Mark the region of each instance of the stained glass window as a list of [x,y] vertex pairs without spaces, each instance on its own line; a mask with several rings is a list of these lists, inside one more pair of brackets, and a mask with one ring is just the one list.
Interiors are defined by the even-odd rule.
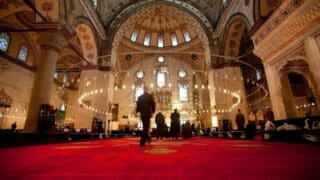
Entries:
[[19,50],[18,59],[22,61],[26,61],[27,59],[28,53],[28,49],[25,45],[21,45]]
[[136,42],[138,35],[139,32],[137,31],[139,30],[135,30],[132,32],[131,39],[132,42]]
[[62,103],[60,107],[61,112],[62,111],[66,111],[66,107],[65,103]]
[[186,85],[179,84],[179,100],[182,101],[187,101],[188,99],[188,89]]
[[178,44],[177,38],[175,34],[171,34],[171,40],[172,46],[177,46]]
[[258,68],[256,71],[256,78],[257,80],[261,80],[261,72]]
[[182,78],[186,77],[187,74],[186,70],[182,70],[184,69],[178,71],[178,75],[181,79]]
[[151,37],[151,33],[150,35],[149,33],[145,35],[144,40],[144,44],[145,46],[149,46],[150,45]]
[[91,0],[93,8],[96,9],[97,7],[97,0]]
[[10,38],[9,34],[4,32],[0,33],[0,49],[5,52],[7,52],[8,46],[9,46]]
[[188,31],[184,31],[183,33],[185,41],[187,42],[191,41],[191,39],[190,35]]

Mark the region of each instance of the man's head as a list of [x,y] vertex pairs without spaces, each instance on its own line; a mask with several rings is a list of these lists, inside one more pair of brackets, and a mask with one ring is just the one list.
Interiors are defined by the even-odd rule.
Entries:
[[174,112],[177,112],[177,108],[176,109],[175,107]]
[[241,112],[241,109],[238,109],[238,112]]

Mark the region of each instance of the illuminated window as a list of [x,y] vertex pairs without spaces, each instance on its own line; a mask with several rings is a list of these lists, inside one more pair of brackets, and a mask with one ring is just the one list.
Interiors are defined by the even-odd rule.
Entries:
[[162,35],[159,35],[158,38],[158,47],[164,47],[164,39]]
[[183,33],[185,41],[187,42],[191,41],[191,39],[190,35],[188,31],[184,31],[184,33]]
[[143,85],[138,85],[137,87],[136,85],[135,92],[135,99],[137,102],[138,98],[138,97],[142,95],[144,91],[143,90]]
[[179,84],[179,100],[182,101],[187,101],[188,99],[188,89],[186,85]]
[[177,38],[175,34],[171,34],[171,42],[172,46],[177,46],[178,44]]
[[180,70],[178,71],[178,75],[181,79],[182,78],[186,77],[187,74],[186,70]]
[[65,103],[62,103],[60,107],[61,112],[62,111],[66,111]]
[[136,42],[138,35],[139,31],[138,33],[138,30],[136,30],[132,32],[131,36],[131,40],[132,42]]
[[164,87],[166,84],[166,73],[165,72],[161,72],[159,69],[156,74],[157,86],[160,87]]
[[228,4],[228,0],[223,0],[223,5],[226,7]]
[[92,5],[95,10],[97,7],[97,0],[91,0]]
[[144,72],[140,70],[136,72],[136,78],[138,79],[142,79],[144,76]]
[[257,80],[261,80],[261,72],[258,68],[256,71],[256,78]]
[[10,38],[9,34],[4,32],[0,33],[0,49],[5,52],[7,52],[8,46],[9,46]]
[[159,56],[158,58],[158,62],[161,63],[163,63],[165,61],[165,57],[163,56]]
[[145,35],[144,40],[144,45],[146,46],[150,46],[151,37],[151,33],[150,35],[149,33]]
[[28,53],[28,49],[25,45],[21,45],[19,50],[18,59],[25,62],[27,59]]
[[56,71],[54,74],[54,79],[58,79],[58,73]]

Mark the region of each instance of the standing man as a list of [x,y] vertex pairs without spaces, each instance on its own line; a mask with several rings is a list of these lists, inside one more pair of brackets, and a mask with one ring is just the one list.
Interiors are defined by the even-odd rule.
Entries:
[[136,108],[136,112],[139,113],[143,124],[143,130],[141,135],[140,146],[145,146],[145,143],[146,141],[149,137],[150,119],[155,111],[155,102],[152,95],[149,92],[149,90],[147,86],[144,86],[144,94],[138,97],[137,105]]
[[158,113],[157,113],[155,117],[155,121],[157,126],[157,131],[156,129],[157,135],[157,139],[161,138],[160,139],[162,140],[164,135],[165,127],[165,119],[164,115],[160,112]]
[[180,131],[180,115],[177,110],[176,108],[173,113],[171,115],[171,122],[170,129],[171,137],[177,139],[178,139],[178,138]]
[[236,118],[235,120],[239,131],[243,131],[244,130],[245,118],[243,114],[242,114],[240,109],[238,109],[238,113],[236,114]]

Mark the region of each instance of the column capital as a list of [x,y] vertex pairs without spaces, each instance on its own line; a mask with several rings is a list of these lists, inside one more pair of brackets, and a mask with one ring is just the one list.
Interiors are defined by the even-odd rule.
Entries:
[[44,32],[40,32],[38,35],[37,43],[40,45],[41,49],[49,49],[57,52],[60,53],[62,48],[66,45],[67,45],[68,41],[63,34],[59,31],[46,31]]

